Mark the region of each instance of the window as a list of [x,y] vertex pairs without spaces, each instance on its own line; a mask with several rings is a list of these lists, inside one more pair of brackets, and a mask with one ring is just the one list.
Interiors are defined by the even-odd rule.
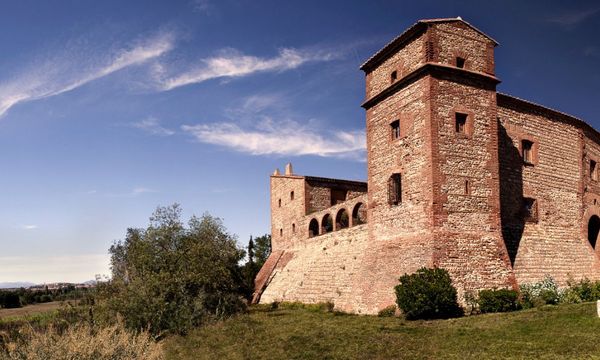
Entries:
[[389,178],[388,185],[388,199],[390,205],[399,205],[402,201],[402,193],[401,178],[401,174],[394,174]]
[[590,178],[593,180],[597,181],[598,179],[596,165],[597,165],[596,161],[592,160],[590,160]]
[[533,164],[533,142],[532,142],[528,140],[522,140],[522,154],[523,162],[526,164]]
[[467,121],[468,115],[463,113],[456,113],[455,116],[455,127],[456,133],[462,134],[466,134],[467,132],[467,128],[466,130],[467,125]]
[[294,222],[292,225],[292,233],[295,234],[296,232],[296,226]]
[[537,205],[537,201],[535,199],[531,198],[523,198],[523,214],[526,221],[537,221],[538,213]]
[[456,67],[460,68],[464,68],[465,64],[465,59],[461,57],[456,57]]
[[392,71],[391,76],[390,74],[391,83],[394,83],[397,79],[397,71]]
[[278,207],[281,207],[281,199],[278,199]]
[[290,200],[294,200],[294,191],[291,191],[290,194]]
[[390,124],[392,137],[392,140],[396,140],[400,138],[400,122],[399,120],[395,120]]
[[279,230],[280,236],[283,236],[283,229],[281,229]]
[[469,180],[465,180],[465,184],[464,193],[466,195],[470,195],[471,190],[470,188],[470,184]]

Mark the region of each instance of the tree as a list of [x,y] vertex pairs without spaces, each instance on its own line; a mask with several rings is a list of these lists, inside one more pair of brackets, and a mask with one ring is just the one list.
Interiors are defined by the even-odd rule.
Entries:
[[265,235],[258,237],[254,239],[253,249],[254,253],[254,261],[259,270],[262,267],[271,253],[271,235],[265,234]]
[[180,207],[176,204],[168,207],[158,207],[150,219],[150,223],[146,229],[128,229],[125,239],[110,247],[112,278],[110,286],[106,288],[105,298],[108,309],[120,314],[128,327],[135,329],[148,328],[155,335],[172,332],[184,334],[192,327],[197,326],[211,318],[221,318],[244,309],[241,299],[243,278],[238,263],[245,255],[244,251],[238,248],[234,237],[228,234],[220,219],[205,214],[200,218],[193,216],[186,226],[182,223]]

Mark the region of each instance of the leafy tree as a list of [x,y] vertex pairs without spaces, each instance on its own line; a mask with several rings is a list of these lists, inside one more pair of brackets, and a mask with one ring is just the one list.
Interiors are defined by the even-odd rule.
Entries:
[[244,282],[238,262],[245,256],[244,251],[238,248],[234,237],[228,234],[220,219],[205,214],[201,217],[192,217],[186,226],[182,223],[180,207],[176,204],[168,207],[158,207],[150,219],[150,223],[146,229],[128,229],[125,239],[116,243],[110,248],[112,271],[112,282],[104,291],[106,305],[109,310],[120,314],[128,327],[136,329],[148,329],[155,335],[172,332],[184,334],[192,327],[199,325],[211,318],[221,318],[245,309],[240,299]]
[[262,267],[271,253],[271,235],[265,234],[265,235],[255,238],[253,242],[254,261],[259,269]]

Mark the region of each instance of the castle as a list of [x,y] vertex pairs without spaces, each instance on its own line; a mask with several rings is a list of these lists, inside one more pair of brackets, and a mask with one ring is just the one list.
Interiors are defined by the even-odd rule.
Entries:
[[273,301],[332,302],[342,311],[371,314],[395,302],[394,287],[402,274],[415,272],[420,267],[440,267],[448,270],[462,298],[466,292],[489,288],[512,288],[550,276],[563,285],[569,277],[600,279],[600,260],[595,248],[600,227],[600,185],[598,171],[600,156],[600,133],[578,118],[496,91],[499,80],[495,75],[494,50],[498,42],[460,18],[420,20],[360,66],[366,75],[366,99],[362,105],[366,112],[368,182],[361,182],[296,175],[289,163],[282,175],[278,170],[270,178],[271,198],[272,253],[256,278],[255,300],[266,304]]

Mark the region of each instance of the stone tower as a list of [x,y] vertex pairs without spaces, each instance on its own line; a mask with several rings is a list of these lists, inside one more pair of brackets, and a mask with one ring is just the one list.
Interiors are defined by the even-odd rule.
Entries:
[[[501,234],[499,210],[498,124],[496,102],[496,85],[499,81],[494,75],[494,40],[469,24],[458,18],[420,21],[387,45],[360,67],[366,74],[366,100],[362,105],[366,109],[367,131],[370,240],[373,254],[388,254],[383,257],[367,256],[368,267],[387,268],[389,274],[397,274],[400,268],[409,273],[422,266],[438,266],[449,270],[458,288],[464,290],[476,290],[482,287],[507,287],[515,284],[509,259]],[[365,296],[380,296],[376,283],[373,289],[366,289]],[[382,292],[390,283],[385,277],[380,280]],[[374,297],[369,302],[378,302]]]

